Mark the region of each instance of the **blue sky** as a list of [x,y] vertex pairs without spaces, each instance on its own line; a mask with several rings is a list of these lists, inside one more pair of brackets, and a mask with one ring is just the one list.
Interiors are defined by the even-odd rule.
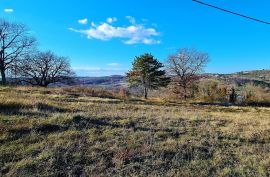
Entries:
[[[178,48],[189,47],[208,53],[211,57],[211,61],[206,69],[207,72],[229,73],[243,70],[270,69],[270,25],[262,24],[196,4],[190,0],[100,0],[86,0],[82,1],[72,0],[0,0],[0,17],[12,21],[24,23],[30,28],[34,36],[38,39],[40,50],[51,50],[60,55],[66,56],[70,58],[72,66],[79,76],[100,76],[116,74],[123,74],[130,69],[131,63],[135,56],[148,52],[152,54],[162,62],[166,61],[168,55],[174,53]],[[203,0],[209,3],[270,22],[270,0]]]

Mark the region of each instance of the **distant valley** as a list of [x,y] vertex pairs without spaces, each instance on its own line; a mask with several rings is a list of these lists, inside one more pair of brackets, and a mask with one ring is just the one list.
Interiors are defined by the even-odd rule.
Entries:
[[[253,71],[245,71],[229,74],[215,74],[211,73],[203,74],[202,76],[206,79],[214,79],[222,81],[228,84],[232,84],[243,85],[247,83],[251,83],[255,85],[259,85],[263,87],[267,87],[270,88],[270,70],[255,70]],[[90,86],[96,87],[113,88],[126,87],[128,86],[127,81],[125,76],[117,75],[112,75],[114,76],[94,77],[76,77],[71,85]]]

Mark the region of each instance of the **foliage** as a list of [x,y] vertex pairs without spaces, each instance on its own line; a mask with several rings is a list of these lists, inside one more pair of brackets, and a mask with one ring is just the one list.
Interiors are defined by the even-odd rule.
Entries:
[[135,58],[133,65],[132,70],[127,73],[128,81],[131,87],[138,86],[142,86],[144,89],[144,95],[146,100],[148,96],[148,91],[151,90],[157,89],[161,87],[166,87],[168,84],[170,80],[167,76],[166,78],[165,71],[161,69],[163,68],[163,64],[161,63],[150,54],[145,54]]
[[226,102],[229,100],[228,97],[228,87],[223,84],[215,80],[201,80],[198,84],[199,89],[195,97],[197,97],[205,101],[210,102]]
[[130,91],[129,93],[128,89],[126,89],[122,87],[121,87],[118,94],[119,94],[120,98],[125,99],[129,97],[130,95]]
[[241,94],[243,99],[242,102],[246,104],[253,104],[266,102],[270,102],[270,90],[268,90],[259,86],[256,86],[252,84],[246,84],[242,89]]

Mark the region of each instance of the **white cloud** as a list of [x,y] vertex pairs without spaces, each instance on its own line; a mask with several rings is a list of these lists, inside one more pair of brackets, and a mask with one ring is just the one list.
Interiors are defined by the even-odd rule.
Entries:
[[8,13],[13,13],[15,11],[13,9],[9,8],[3,10],[5,11],[3,12]]
[[99,71],[102,69],[98,67],[92,67],[86,66],[84,67],[74,67],[72,68],[76,71],[89,71],[94,72]]
[[79,30],[71,28],[69,28],[69,30],[86,35],[88,39],[96,39],[106,41],[116,38],[124,39],[123,43],[131,45],[132,44],[158,44],[162,41],[154,39],[154,37],[159,36],[159,32],[157,32],[157,30],[153,28],[148,28],[143,24],[136,24],[136,22],[135,18],[131,17],[127,17],[130,21],[131,25],[129,26],[113,26],[112,24],[108,23],[102,23],[99,25],[95,25],[93,22],[90,28],[90,29],[83,30]]
[[110,23],[116,22],[117,20],[117,18],[115,17],[109,17],[108,19],[107,17],[107,22]]
[[106,65],[113,67],[117,67],[121,65],[118,63],[110,63]]
[[128,19],[131,24],[136,24],[136,19],[134,17],[130,16],[126,16],[127,20]]
[[73,67],[74,70],[78,76],[103,76],[120,75],[124,75],[127,71],[126,69],[118,68],[107,68],[93,67],[86,66],[82,67]]
[[94,27],[96,27],[96,24],[93,22],[91,22],[91,26]]
[[85,19],[81,19],[77,21],[79,22],[77,23],[85,25],[88,23],[88,19],[86,18]]

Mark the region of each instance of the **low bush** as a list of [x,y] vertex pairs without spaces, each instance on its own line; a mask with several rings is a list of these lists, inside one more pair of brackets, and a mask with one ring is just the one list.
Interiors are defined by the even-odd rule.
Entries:
[[198,85],[198,92],[197,92],[195,97],[203,101],[210,102],[228,102],[229,98],[229,91],[228,86],[226,86],[223,84],[217,81],[213,80],[202,80]]
[[241,91],[242,103],[247,104],[251,104],[266,103],[270,103],[270,91],[268,89],[260,87],[261,86],[256,86],[252,84],[248,84],[244,86]]

